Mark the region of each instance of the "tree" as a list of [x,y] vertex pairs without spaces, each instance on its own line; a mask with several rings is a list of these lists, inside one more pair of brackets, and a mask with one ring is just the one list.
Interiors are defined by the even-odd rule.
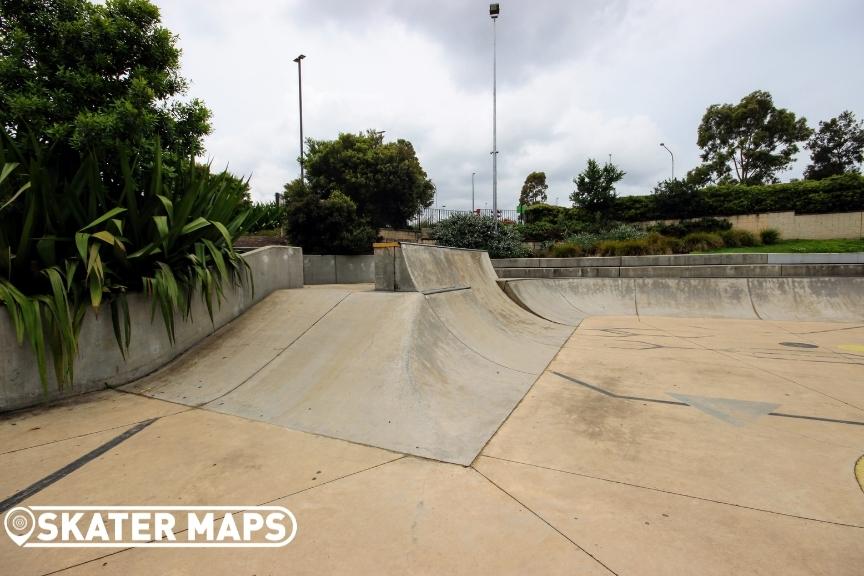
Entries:
[[311,191],[308,186],[302,186],[298,179],[285,185],[285,214],[286,232],[292,243],[301,246],[307,254],[352,254],[369,253],[376,238],[376,231],[369,223],[368,219],[361,217],[353,200],[338,190],[331,192],[323,197]]
[[519,204],[525,207],[535,203],[544,203],[548,200],[546,192],[548,188],[546,181],[546,176],[545,172],[532,172],[526,178],[521,190],[519,200]]
[[837,117],[832,118],[826,122],[820,121],[818,130],[809,141],[806,146],[811,152],[811,164],[806,168],[804,175],[806,179],[819,180],[832,176],[850,172],[859,173],[858,165],[864,161],[864,121],[856,121],[855,115],[850,111],[845,111]]
[[701,201],[697,188],[693,183],[686,180],[673,178],[665,180],[657,184],[652,192],[654,202],[658,213],[664,218],[689,218],[699,214]]
[[411,143],[402,139],[384,144],[381,133],[370,130],[363,134],[340,134],[336,140],[307,140],[308,150],[305,161],[307,185],[311,192],[324,200],[335,191],[339,191],[353,201],[360,216],[367,219],[374,228],[389,226],[401,228],[424,207],[431,205],[436,188],[422,168]]
[[3,0],[0,15],[0,124],[27,153],[32,133],[42,144],[49,144],[71,164],[76,164],[82,155],[89,150],[98,151],[108,165],[116,164],[116,142],[123,141],[134,155],[152,159],[157,141],[169,153],[188,158],[203,152],[202,138],[210,131],[210,112],[199,99],[184,103],[177,98],[186,92],[187,81],[180,76],[179,51],[175,44],[178,38],[160,24],[159,9],[147,0],[108,0],[103,6],[83,0]]
[[812,132],[807,126],[806,120],[785,109],[775,107],[771,95],[764,91],[755,91],[745,97],[737,104],[715,104],[708,107],[698,129],[698,145],[703,150],[701,157],[703,164],[688,174],[688,179],[697,184],[736,182],[751,185],[777,182],[776,173],[789,168],[798,149],[798,143],[808,138]]
[[576,189],[570,196],[571,201],[586,212],[593,215],[596,220],[608,219],[616,199],[615,184],[621,180],[626,173],[622,171],[609,162],[601,168],[595,159],[589,159],[585,170],[572,181],[576,184]]

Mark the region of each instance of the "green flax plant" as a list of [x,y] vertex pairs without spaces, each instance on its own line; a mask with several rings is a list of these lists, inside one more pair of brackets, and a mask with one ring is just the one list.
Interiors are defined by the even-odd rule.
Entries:
[[248,265],[233,248],[233,240],[254,223],[245,195],[248,183],[226,173],[212,174],[209,165],[196,164],[193,160],[164,163],[158,143],[146,167],[140,167],[124,143],[118,143],[119,165],[108,171],[96,152],[87,153],[70,169],[68,157],[62,158],[49,146],[30,140],[26,157],[9,135],[0,132],[0,301],[7,309],[19,343],[28,342],[35,353],[43,386],[47,389],[47,357],[52,357],[57,386],[72,384],[80,330],[88,306],[97,311],[106,303],[110,306],[115,338],[124,358],[129,352],[131,333],[128,294],[145,293],[152,302],[151,322],[159,312],[170,342],[174,344],[176,317],[189,318],[195,296],[202,298],[212,322],[215,307],[221,303],[226,287],[251,282]]

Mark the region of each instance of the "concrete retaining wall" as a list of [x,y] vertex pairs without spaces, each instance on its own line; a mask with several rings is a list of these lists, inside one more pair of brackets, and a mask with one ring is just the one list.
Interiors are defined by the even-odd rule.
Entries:
[[[858,238],[864,237],[864,211],[822,214],[798,214],[793,211],[728,216],[716,216],[732,223],[733,227],[756,233],[767,228],[777,229],[783,238],[790,239],[819,239]],[[666,223],[672,223],[680,221],[678,219],[658,221]],[[652,224],[657,221],[640,223],[645,225]]]
[[706,254],[610,257],[554,258],[526,258],[492,260],[499,278],[726,278],[789,277],[864,276],[864,253],[820,254]]
[[375,255],[304,255],[303,261],[304,285],[339,284],[370,283],[375,282]]
[[18,345],[14,330],[5,308],[0,305],[0,412],[32,405],[128,382],[154,371],[243,312],[273,291],[286,288],[301,288],[303,284],[302,250],[294,247],[271,246],[246,253],[242,256],[249,263],[254,283],[254,295],[251,288],[226,288],[224,301],[215,311],[212,325],[201,298],[195,298],[190,321],[175,320],[176,340],[173,346],[169,343],[160,313],[151,320],[151,301],[142,294],[130,295],[129,300],[132,333],[129,357],[124,360],[115,341],[110,310],[104,306],[97,315],[90,310],[84,320],[79,338],[79,354],[75,367],[75,377],[72,386],[60,391],[53,378],[53,369],[49,367],[49,390],[44,391],[40,382],[36,359],[28,344]]

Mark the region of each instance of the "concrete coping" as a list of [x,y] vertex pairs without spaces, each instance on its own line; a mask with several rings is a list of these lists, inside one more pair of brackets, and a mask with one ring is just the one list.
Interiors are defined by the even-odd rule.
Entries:
[[786,264],[864,264],[864,252],[855,253],[808,253],[804,254],[788,253],[737,253],[703,254],[604,257],[542,258],[513,258],[492,260],[493,267],[497,269],[508,268],[558,268],[595,267],[668,266],[723,265]]

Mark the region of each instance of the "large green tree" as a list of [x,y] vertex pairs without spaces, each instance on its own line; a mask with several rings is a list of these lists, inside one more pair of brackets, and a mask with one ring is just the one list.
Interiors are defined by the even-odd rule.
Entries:
[[653,200],[658,212],[664,218],[689,218],[699,214],[701,209],[701,199],[699,191],[695,185],[685,179],[672,178],[659,182],[652,191]]
[[792,111],[775,107],[771,94],[765,91],[755,91],[745,97],[737,104],[715,104],[708,107],[698,128],[698,144],[702,151],[701,158],[704,163],[688,174],[688,180],[697,184],[736,182],[751,185],[777,182],[777,173],[788,168],[799,149],[798,144],[808,138],[812,132],[807,126],[805,117],[798,118]]
[[312,191],[297,179],[285,185],[285,218],[286,232],[292,243],[302,247],[306,254],[356,254],[369,253],[376,238],[377,232],[370,224],[369,220],[359,214],[356,203],[342,192],[335,190],[323,196]]
[[548,185],[546,181],[546,173],[542,172],[531,172],[526,178],[521,190],[519,200],[519,205],[526,206],[537,203],[545,203],[547,200],[547,195]]
[[337,191],[348,197],[356,206],[359,215],[367,219],[373,227],[402,227],[423,208],[432,204],[435,188],[420,164],[413,146],[409,141],[402,139],[384,144],[383,134],[370,130],[360,134],[341,133],[336,140],[308,140],[305,161],[307,185],[311,192],[323,200]]
[[858,165],[864,161],[864,121],[858,121],[852,111],[844,111],[838,116],[826,121],[820,121],[818,129],[806,145],[811,152],[811,164],[805,169],[804,178],[818,180],[845,173],[859,173]]
[[607,163],[601,167],[594,159],[588,159],[586,169],[573,180],[576,185],[576,190],[570,194],[570,198],[574,205],[580,208],[598,220],[608,219],[614,206],[616,197],[615,184],[621,180],[626,173],[621,170],[613,164]]
[[107,0],[103,5],[81,0],[0,0],[0,124],[26,152],[31,134],[43,143],[53,146],[54,153],[66,156],[70,164],[76,165],[82,154],[93,149],[110,164],[116,164],[116,142],[121,141],[137,156],[152,160],[157,139],[166,153],[189,157],[203,152],[202,139],[209,131],[210,113],[200,100],[183,101],[178,98],[186,92],[187,82],[181,76],[176,36],[160,25],[159,9],[147,0]]

